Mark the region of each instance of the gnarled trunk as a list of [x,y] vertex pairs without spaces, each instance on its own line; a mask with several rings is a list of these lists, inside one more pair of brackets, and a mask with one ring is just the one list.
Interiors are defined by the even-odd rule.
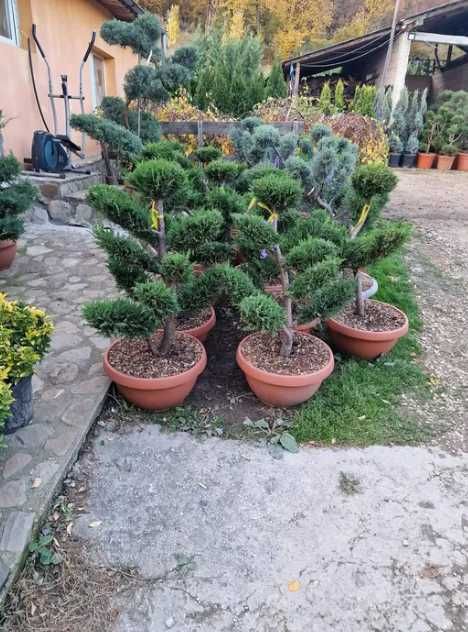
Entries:
[[163,336],[159,348],[159,353],[164,356],[169,354],[173,345],[175,340],[176,330],[176,317],[172,316],[165,323]]

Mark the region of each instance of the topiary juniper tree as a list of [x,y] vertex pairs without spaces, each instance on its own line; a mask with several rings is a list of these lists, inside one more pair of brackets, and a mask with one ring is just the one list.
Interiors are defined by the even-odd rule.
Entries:
[[16,240],[24,231],[24,225],[21,216],[31,205],[36,197],[36,190],[34,186],[27,181],[18,179],[21,172],[21,165],[11,153],[10,155],[0,159],[0,241],[7,240]]
[[[143,61],[128,72],[125,77],[124,84],[127,111],[132,102],[136,102],[140,105],[163,103],[182,86],[186,86],[190,83],[197,58],[197,50],[191,47],[186,47],[176,52],[172,59],[164,60],[160,46],[162,31],[160,23],[157,17],[147,11],[130,23],[115,19],[105,22],[101,28],[101,35],[107,43],[129,48]],[[127,128],[130,121],[127,114]]]
[[[352,281],[344,279],[340,272],[341,261],[339,257],[340,249],[332,240],[321,237],[329,228],[331,237],[333,229],[326,225],[333,222],[327,215],[314,224],[315,233],[309,231],[313,226],[302,227],[304,232],[295,236],[299,239],[288,240],[286,235],[281,235],[278,228],[281,215],[287,212],[297,204],[303,193],[301,185],[285,172],[263,176],[254,182],[252,189],[256,202],[256,208],[251,207],[251,213],[236,216],[237,240],[240,251],[250,257],[268,256],[274,258],[282,285],[282,309],[273,297],[261,294],[245,298],[240,305],[241,316],[249,328],[279,333],[281,341],[281,356],[290,357],[294,340],[293,317],[294,307],[306,318],[320,317],[339,309],[352,295],[354,285]],[[332,234],[339,242],[343,237],[340,227]],[[268,220],[262,215],[265,211],[269,214]]]

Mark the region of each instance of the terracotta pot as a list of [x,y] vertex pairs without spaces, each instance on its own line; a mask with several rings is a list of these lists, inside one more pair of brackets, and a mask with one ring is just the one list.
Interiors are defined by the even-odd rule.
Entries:
[[441,154],[437,156],[437,160],[436,167],[439,170],[451,170],[453,166],[455,160],[455,156],[441,155]]
[[321,322],[319,317],[314,320],[306,323],[300,324],[295,324],[294,326],[294,330],[299,332],[311,334],[319,326],[320,322]]
[[0,271],[8,269],[11,265],[16,255],[17,245],[15,241],[9,240],[0,240]]
[[195,276],[199,276],[203,274],[206,270],[206,266],[203,264],[197,263],[193,263],[192,265],[193,273]]
[[214,327],[216,323],[216,314],[214,308],[210,306],[211,314],[209,319],[199,326],[191,329],[179,330],[196,338],[201,342],[205,342],[210,332]]
[[331,339],[334,347],[340,351],[364,359],[373,360],[385,353],[388,353],[395,345],[399,339],[408,333],[409,325],[406,315],[395,307],[389,306],[404,316],[405,320],[405,324],[400,328],[389,331],[370,331],[357,329],[331,318],[326,321]]
[[283,293],[283,289],[281,284],[277,283],[278,284],[269,284],[264,286],[264,289],[265,293],[269,294],[274,297],[276,298],[281,297]]
[[[334,366],[334,358],[331,350],[326,343],[320,341],[329,353],[329,361],[325,367],[315,372],[302,375],[284,375],[273,373],[257,368],[246,359],[242,352],[242,346],[250,336],[242,340],[237,350],[236,359],[239,366],[244,373],[250,387],[260,401],[268,405],[278,407],[288,407],[297,405],[306,401],[318,390],[324,380],[332,373]],[[300,335],[313,337],[306,333]]]
[[463,152],[458,154],[456,168],[461,171],[468,171],[468,152]]
[[417,159],[417,163],[416,165],[418,169],[432,169],[436,155],[437,154],[433,153],[419,152]]
[[104,371],[116,385],[117,389],[127,401],[141,408],[148,410],[166,410],[174,407],[181,406],[194,387],[199,376],[205,369],[207,362],[206,352],[201,342],[198,342],[202,351],[202,356],[192,368],[182,373],[168,377],[156,378],[138,378],[122,373],[111,366],[109,362],[109,353],[113,345],[107,350],[104,356]]

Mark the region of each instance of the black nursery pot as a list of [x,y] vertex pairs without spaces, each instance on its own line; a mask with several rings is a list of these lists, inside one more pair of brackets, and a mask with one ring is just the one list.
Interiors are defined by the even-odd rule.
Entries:
[[416,164],[417,155],[415,154],[406,154],[406,153],[402,155],[402,157],[401,166],[407,168],[414,168]]
[[12,388],[12,393],[15,400],[11,406],[11,415],[6,421],[4,429],[5,434],[10,434],[27,425],[32,421],[33,413],[32,376],[21,378]]
[[389,159],[388,163],[390,167],[399,167],[400,165],[401,158],[401,154],[395,153],[390,153],[389,155]]

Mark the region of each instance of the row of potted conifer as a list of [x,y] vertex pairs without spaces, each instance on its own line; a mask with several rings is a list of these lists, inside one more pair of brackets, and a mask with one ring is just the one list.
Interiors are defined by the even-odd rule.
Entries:
[[[370,300],[362,268],[395,251],[408,237],[407,225],[385,222],[376,217],[386,196],[396,183],[393,174],[382,164],[355,169],[352,185],[354,201],[361,200],[351,226],[338,222],[332,215],[329,203],[306,190],[305,183],[331,146],[347,161],[348,141],[337,140],[323,130],[312,132],[313,143],[303,142],[301,153],[297,151],[299,139],[276,139],[269,129],[259,129],[259,123],[246,122],[244,140],[255,131],[262,150],[268,149],[271,160],[257,164],[222,159],[215,148],[205,146],[188,159],[177,144],[164,141],[146,147],[126,180],[125,190],[102,184],[91,189],[88,202],[126,233],[99,226],[95,232],[97,241],[107,254],[108,266],[123,294],[118,298],[92,301],[84,310],[85,319],[101,333],[115,339],[105,355],[104,368],[124,397],[140,407],[159,410],[182,404],[208,363],[203,341],[216,322],[214,306],[227,302],[237,310],[249,334],[238,346],[237,361],[254,393],[265,403],[277,406],[291,406],[309,399],[334,368],[333,352],[321,336],[310,333],[320,323],[327,329],[334,348],[370,360],[389,350],[408,329],[407,317],[394,307]],[[254,150],[249,157],[259,157]]]

